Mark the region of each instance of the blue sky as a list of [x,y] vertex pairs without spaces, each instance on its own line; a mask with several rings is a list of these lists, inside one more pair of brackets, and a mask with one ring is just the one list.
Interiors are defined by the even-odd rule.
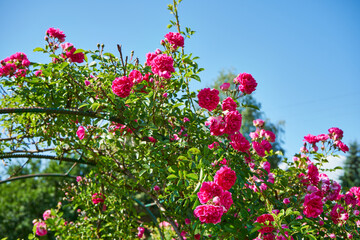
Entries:
[[[200,57],[199,64],[206,69],[201,75],[202,83],[192,82],[191,89],[196,90],[211,85],[222,69],[235,69],[236,73],[245,72],[251,73],[258,82],[258,88],[254,95],[262,104],[262,109],[273,122],[285,120],[284,146],[288,157],[297,152],[302,145],[303,135],[326,133],[329,127],[338,127],[344,130],[344,142],[359,141],[360,95],[360,7],[360,2],[355,0],[316,0],[291,1],[283,0],[264,1],[244,0],[214,1],[210,0],[184,0],[179,7],[180,21],[183,27],[190,27],[197,32],[193,38],[185,41],[185,52],[191,52]],[[145,62],[145,54],[160,47],[160,41],[168,31],[166,27],[172,17],[167,9],[167,5],[171,1],[87,1],[83,0],[71,1],[23,1],[0,1],[0,14],[2,18],[2,31],[0,41],[0,60],[18,51],[26,53],[31,62],[48,61],[39,54],[31,52],[35,47],[44,46],[44,33],[50,27],[60,28],[67,36],[66,41],[73,43],[77,48],[88,49],[95,49],[97,43],[104,43],[107,51],[117,53],[116,44],[122,44],[127,55],[133,49],[141,62]]]

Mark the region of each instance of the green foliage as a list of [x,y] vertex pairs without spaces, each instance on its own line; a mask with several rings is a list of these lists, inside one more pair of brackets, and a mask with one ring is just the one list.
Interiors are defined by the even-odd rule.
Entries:
[[[63,200],[64,192],[60,189],[63,186],[64,178],[29,178],[27,179],[14,181],[3,184],[0,184],[0,192],[2,193],[0,197],[0,236],[5,236],[11,239],[15,239],[19,238],[23,239],[27,238],[28,234],[32,232],[33,226],[32,221],[42,215],[45,210],[50,209]],[[44,172],[47,173],[51,173],[66,172],[70,168],[72,164],[66,163],[59,164],[56,162],[50,162],[46,168],[42,169],[41,168],[45,161],[33,160],[24,168],[14,166],[8,169],[8,174],[10,175],[18,173],[13,177]],[[65,207],[64,210],[65,212],[64,217],[74,221],[77,217],[70,207]],[[85,174],[89,171],[88,167],[81,166],[76,168],[72,172],[72,174],[79,175]],[[75,179],[66,181],[75,182]]]
[[344,173],[342,177],[341,175],[341,185],[344,187],[349,188],[353,186],[360,186],[360,145],[356,142],[351,142],[349,146],[349,152],[347,157],[346,158],[344,166]]

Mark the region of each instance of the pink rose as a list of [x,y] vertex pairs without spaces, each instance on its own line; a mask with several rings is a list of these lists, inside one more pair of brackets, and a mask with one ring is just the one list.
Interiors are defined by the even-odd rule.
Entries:
[[43,219],[46,220],[47,220],[47,219],[52,217],[51,214],[51,210],[46,210],[43,214]]
[[142,80],[142,75],[140,71],[136,70],[132,70],[129,75],[129,78],[132,82],[133,80],[133,83],[137,84],[141,82],[143,79]]
[[272,145],[266,140],[262,140],[261,143],[262,148],[263,147],[265,151],[270,152],[271,148],[272,150]]
[[220,87],[221,90],[223,91],[227,91],[230,87],[230,83],[223,83]]
[[92,200],[93,204],[97,204],[101,202],[101,203],[105,203],[104,202],[106,198],[104,194],[100,193],[96,193],[92,195]]
[[122,98],[125,98],[129,96],[133,86],[133,82],[127,77],[125,76],[123,76],[119,78],[115,78],[115,79],[112,83],[112,89],[113,93]]
[[160,189],[161,188],[157,185],[155,185],[153,189],[155,191],[159,191]]
[[50,36],[49,37],[56,38],[60,41],[58,42],[64,42],[65,40],[66,35],[65,35],[62,30],[61,32],[59,29],[50,28],[46,31],[46,35]]
[[303,212],[304,214],[305,215],[310,218],[310,217],[315,218],[319,216],[323,211],[323,206],[322,197],[317,194],[319,193],[315,192],[305,196],[303,207],[304,206]]
[[218,117],[210,117],[206,123],[205,121],[205,126],[211,125],[210,126],[210,131],[211,135],[218,136],[220,136],[224,134],[225,121],[224,120],[221,116],[216,116]]
[[85,86],[89,86],[91,84],[90,81],[86,80],[84,82]]
[[198,205],[194,211],[194,215],[199,218],[199,220],[203,223],[211,223],[216,224],[220,222],[221,222],[221,218],[223,214],[223,207],[219,206],[207,205],[200,205],[199,207]]
[[45,223],[43,222],[37,222],[34,224],[36,227],[36,235],[41,236],[45,236],[47,233],[47,227]]
[[179,47],[184,47],[184,38],[180,33],[170,32],[164,36],[171,46],[172,48],[176,50]]
[[236,111],[237,105],[234,100],[230,97],[229,97],[225,99],[222,104],[222,110],[224,111],[228,110],[229,111]]
[[260,128],[264,126],[264,121],[260,119],[255,119],[257,120],[253,120],[253,124],[255,127],[259,127]]
[[343,131],[341,129],[334,127],[329,129],[328,130],[330,138],[336,141],[337,140],[341,140],[343,137]]
[[210,111],[214,110],[217,106],[219,102],[220,99],[218,95],[219,95],[219,91],[215,89],[210,90],[210,88],[205,88],[201,90],[200,91],[197,96],[198,96],[199,101],[198,99],[199,106],[208,110],[209,111]]
[[287,204],[291,203],[290,202],[289,198],[285,198],[283,201],[283,203],[287,205]]
[[157,75],[161,76],[167,79],[168,79],[171,77],[171,73],[174,72],[175,72],[175,70],[173,66],[174,62],[172,57],[165,54],[160,54],[153,58],[152,60],[150,65],[151,65],[152,72]]
[[252,146],[253,148],[260,157],[264,157],[266,156],[265,151],[265,150],[260,143],[256,142],[252,142]]
[[187,218],[185,220],[185,224],[187,225],[191,224],[191,220]]
[[231,135],[231,141],[230,143],[235,150],[242,152],[247,152],[250,148],[250,144],[248,140],[240,133],[235,133],[237,134]]
[[345,153],[349,151],[349,147],[345,144],[339,140],[335,142],[336,146],[342,151]]
[[76,179],[77,182],[81,182],[82,181],[82,177],[81,176],[77,176]]
[[349,217],[348,214],[344,208],[339,204],[335,204],[331,211],[330,215],[333,222],[335,224],[341,223],[342,224],[346,222],[346,219],[347,221]]
[[329,140],[329,135],[325,134],[319,134],[321,135],[317,135],[316,137],[318,140],[319,141],[323,141],[323,142],[327,140],[328,138]]
[[138,227],[138,238],[141,238],[139,239],[143,238],[144,232],[145,232],[145,228],[141,227]]
[[317,185],[319,181],[319,173],[318,169],[314,164],[310,164],[308,167],[308,178],[313,185]]
[[304,137],[304,141],[309,142],[307,143],[313,144],[317,143],[319,141],[317,137],[318,136],[316,136],[309,134],[305,136]]
[[222,166],[216,173],[214,177],[214,182],[218,185],[224,190],[228,190],[235,184],[237,177],[235,171],[231,170],[232,169],[226,166]]
[[263,234],[266,233],[270,233],[275,230],[275,229],[272,224],[272,223],[274,220],[273,216],[270,214],[264,214],[260,216],[259,216],[255,222],[264,224],[263,225],[263,227],[257,231]]
[[220,202],[221,206],[224,206],[225,210],[224,209],[224,213],[228,211],[233,203],[232,194],[228,191],[224,191],[220,198]]
[[274,133],[272,131],[266,130],[264,134],[265,138],[270,142],[275,142],[276,137]]
[[234,79],[234,83],[236,84],[240,84],[239,89],[242,92],[246,94],[250,94],[254,91],[256,90],[257,84],[257,83],[251,74],[245,73],[241,73]]
[[235,110],[236,111],[231,111],[226,114],[225,119],[224,133],[231,135],[240,130],[242,122],[242,116],[239,112]]
[[85,128],[83,126],[79,126],[79,127],[76,133],[79,139],[82,140],[85,136]]
[[206,204],[205,203],[217,196],[221,196],[223,191],[221,187],[214,182],[203,182],[199,192],[197,193],[200,203]]

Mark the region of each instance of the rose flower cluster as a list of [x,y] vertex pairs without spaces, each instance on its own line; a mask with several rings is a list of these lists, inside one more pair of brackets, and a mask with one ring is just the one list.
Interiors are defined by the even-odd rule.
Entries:
[[30,64],[30,62],[27,57],[25,53],[18,52],[0,61],[0,76],[5,76],[3,77],[10,76],[8,77],[15,76],[16,78],[21,77],[25,77],[27,71]]
[[200,221],[204,223],[211,223],[216,224],[221,222],[221,218],[223,214],[227,212],[233,203],[232,196],[228,190],[235,184],[237,178],[236,173],[227,166],[223,166],[221,169],[216,172],[213,182],[203,182],[203,183],[198,194],[199,201],[204,205],[197,206],[194,211],[194,215],[199,218]]

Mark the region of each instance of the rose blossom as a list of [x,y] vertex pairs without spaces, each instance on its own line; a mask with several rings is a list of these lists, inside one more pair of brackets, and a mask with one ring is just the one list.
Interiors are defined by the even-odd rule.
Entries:
[[100,193],[96,193],[92,195],[92,200],[93,204],[97,204],[101,202],[102,203],[104,202],[106,198],[104,194]]
[[341,129],[334,127],[329,129],[328,130],[330,138],[336,141],[337,140],[341,140],[343,137],[343,131]]
[[175,50],[179,47],[184,47],[184,38],[180,33],[170,32],[164,36],[169,43]]
[[237,179],[235,171],[231,170],[232,169],[226,166],[222,166],[216,173],[214,177],[214,182],[218,185],[224,190],[228,190],[233,186]]
[[318,169],[314,164],[310,164],[308,167],[308,177],[310,181],[313,185],[317,185],[319,181],[319,173]]
[[129,96],[133,86],[133,82],[127,77],[125,76],[123,76],[119,78],[115,78],[115,79],[112,83],[112,89],[113,93],[122,98],[125,98]]
[[242,92],[246,94],[250,94],[254,91],[256,90],[257,84],[256,80],[253,78],[251,74],[245,73],[241,73],[234,79],[234,83],[236,84],[240,84],[239,89]]
[[138,227],[138,238],[142,239],[141,238],[143,237],[145,230],[146,229],[142,227]]
[[85,136],[85,128],[83,126],[79,126],[79,127],[76,133],[79,139],[82,140]]
[[235,150],[242,152],[247,152],[250,148],[250,144],[248,140],[240,133],[235,133],[237,134],[231,135],[231,141],[230,143]]
[[211,117],[205,122],[205,126],[211,125],[210,126],[210,131],[211,135],[218,136],[223,135],[224,133],[224,129],[225,123],[224,119],[220,116],[216,116],[218,117]]
[[256,142],[252,142],[252,146],[253,148],[260,157],[264,157],[266,156],[265,151],[265,150],[260,143]]
[[344,208],[339,204],[335,204],[331,211],[330,215],[333,222],[335,224],[341,223],[341,224],[345,223],[345,221],[349,218],[348,214]]
[[158,75],[167,79],[171,78],[171,73],[174,72],[175,72],[175,70],[173,66],[174,62],[172,57],[165,54],[159,54],[153,58],[150,64],[152,72],[157,75]]
[[289,198],[285,198],[283,201],[283,203],[287,205],[287,204],[291,203],[290,202]]
[[218,95],[219,95],[219,91],[217,89],[203,88],[205,89],[200,90],[197,96],[198,96],[199,101],[198,99],[199,106],[208,110],[209,111],[211,111],[215,109],[216,108],[218,104],[220,99]]
[[272,131],[268,130],[266,130],[264,134],[265,138],[270,142],[275,142],[276,136]]
[[227,91],[230,87],[230,83],[223,83],[220,87],[221,90],[223,91]]
[[259,127],[260,128],[264,126],[264,121],[261,119],[255,119],[257,120],[253,120],[253,124],[255,127]]
[[349,147],[345,144],[339,140],[340,141],[336,141],[335,143],[338,148],[345,153],[349,151]]
[[271,148],[272,150],[272,145],[266,140],[265,139],[261,141],[261,145],[265,151],[270,152]]
[[324,142],[325,141],[328,139],[329,139],[329,135],[325,134],[320,134],[316,136],[317,140],[320,141]]
[[47,234],[47,229],[46,229],[47,227],[45,223],[46,222],[37,222],[34,224],[36,227],[36,235],[41,236],[43,236]]
[[[261,233],[263,234],[266,233],[270,233],[275,230],[271,222],[275,221],[274,220],[273,216],[270,214],[263,214],[257,218],[255,222],[259,223],[263,223],[265,225],[260,229],[257,231]],[[267,225],[266,222],[269,222]]]
[[303,207],[304,205],[304,208],[303,213],[308,217],[316,218],[317,217],[323,212],[323,206],[322,197],[319,196],[317,192],[315,192],[305,196]]
[[232,194],[228,191],[224,191],[220,198],[220,204],[225,208],[224,213],[227,212],[233,203]]
[[159,191],[160,189],[161,188],[157,185],[156,184],[153,188],[154,191]]
[[318,142],[320,140],[317,138],[318,137],[311,134],[307,134],[309,135],[304,136],[304,140],[302,141],[305,141],[311,144],[314,144]]
[[235,101],[230,97],[229,97],[224,100],[223,101],[222,106],[222,110],[224,111],[228,110],[229,111],[235,111],[237,107],[237,105]]
[[51,210],[46,210],[43,214],[43,219],[46,220],[47,220],[47,219],[52,217],[51,214]]
[[61,32],[59,29],[50,28],[46,31],[46,35],[47,35],[53,38],[57,38],[59,41],[60,42],[64,42],[65,40],[66,35],[65,35],[62,30]]
[[199,192],[197,193],[200,203],[206,204],[210,199],[212,199],[217,196],[221,196],[223,191],[221,187],[214,182],[203,182]]
[[191,224],[191,220],[187,218],[185,220],[185,224],[187,225]]
[[128,78],[135,84],[140,83],[143,79],[142,80],[142,75],[140,71],[136,70],[132,70],[129,75]]
[[225,119],[224,133],[231,135],[240,130],[242,122],[242,116],[236,109],[235,111],[231,111],[226,114]]
[[198,205],[194,211],[194,215],[199,218],[199,220],[203,223],[211,223],[216,224],[220,222],[221,222],[221,218],[223,214],[223,207],[219,206],[207,205],[200,205],[199,207]]

